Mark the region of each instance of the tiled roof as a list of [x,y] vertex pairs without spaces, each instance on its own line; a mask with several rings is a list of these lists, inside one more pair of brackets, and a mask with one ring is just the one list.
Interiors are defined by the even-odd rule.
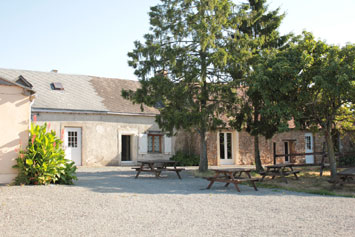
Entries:
[[[122,89],[130,90],[134,91],[139,88],[140,84],[136,81],[128,80],[117,79],[96,77],[92,77],[91,82],[95,89],[98,94],[103,100],[104,105],[111,111],[120,112],[118,111],[123,111],[127,113],[141,113],[140,105],[134,104],[128,100],[122,98],[121,93]],[[146,106],[143,106],[145,113],[154,113],[154,114],[158,113],[158,110],[154,108]]]
[[[143,113],[140,108],[140,105],[132,103],[121,96],[121,89],[129,89],[136,90],[139,86],[139,82],[135,81],[109,78],[102,78],[83,75],[74,75],[51,72],[43,72],[23,70],[4,69],[0,69],[0,77],[8,80],[14,82],[18,79],[20,75],[33,85],[33,89],[36,91],[36,98],[32,108],[37,109],[83,111],[108,112],[117,113],[152,114],[156,114],[159,112],[155,108],[145,107]],[[64,90],[53,90],[50,85],[55,82],[63,84]]]

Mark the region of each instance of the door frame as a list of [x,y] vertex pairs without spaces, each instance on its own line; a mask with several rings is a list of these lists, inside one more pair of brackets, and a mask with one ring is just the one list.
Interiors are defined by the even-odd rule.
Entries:
[[[126,130],[123,131],[119,128],[118,127],[117,134],[117,147],[118,155],[117,153],[118,161],[118,165],[132,165],[137,163],[138,155],[138,131],[132,130],[134,131]],[[130,136],[130,145],[131,157],[131,161],[122,161],[122,136]]]
[[[305,153],[313,153],[314,151],[314,137],[312,133],[305,133],[304,139],[305,143]],[[308,164],[313,164],[314,162],[314,155],[306,155],[305,158],[305,163]],[[310,137],[310,141],[311,149],[308,148],[307,138],[305,137]]]
[[[77,166],[82,166],[83,164],[83,128],[80,126],[66,126],[64,125],[62,129],[64,130],[64,138],[63,136],[64,144],[64,150],[66,153],[67,145],[67,135],[68,137],[67,131],[68,133],[67,129],[80,129],[80,143],[78,140],[78,147],[80,144],[80,164],[74,164]],[[70,160],[75,162],[74,160],[70,159]]]
[[[220,165],[234,165],[236,161],[234,144],[235,140],[238,140],[235,137],[235,132],[233,131],[229,131],[225,130],[227,131],[218,131],[217,134],[217,160],[218,160],[217,164]],[[221,159],[220,156],[221,152],[220,147],[220,134],[224,134],[224,147],[225,159]],[[227,150],[227,134],[231,134],[231,159],[226,159],[228,153]],[[229,162],[226,162],[227,161]]]
[[[288,141],[284,141],[284,152],[285,156],[284,159],[285,157],[284,162],[286,163],[290,163],[291,159],[291,157],[286,155],[290,154],[290,142]],[[286,144],[287,146],[287,152],[286,149]]]
[[[134,151],[133,146],[134,140],[133,142],[134,138],[134,134],[130,134],[122,133],[120,135],[120,162],[123,164],[130,164],[134,162],[133,159],[134,155],[133,154]],[[128,161],[123,161],[122,159],[122,155],[123,149],[122,151],[123,145],[123,136],[129,136],[130,138],[130,160]]]

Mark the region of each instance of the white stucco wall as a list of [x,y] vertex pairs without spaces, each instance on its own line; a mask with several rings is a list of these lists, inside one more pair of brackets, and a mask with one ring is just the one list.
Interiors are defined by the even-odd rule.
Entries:
[[169,159],[174,152],[174,138],[172,138],[172,146],[170,155],[164,153],[165,148],[163,143],[163,153],[159,154],[139,154],[138,150],[139,142],[139,134],[143,134],[149,131],[160,131],[158,125],[154,122],[155,118],[146,116],[101,115],[95,114],[54,113],[32,113],[37,115],[37,123],[42,124],[45,122],[50,123],[50,129],[56,131],[59,138],[62,131],[65,127],[80,127],[82,130],[82,166],[89,166],[123,165],[125,164],[121,162],[121,135],[131,135],[131,152],[132,164],[136,164],[138,160],[157,159]]
[[10,86],[0,85],[0,133],[1,131],[0,140],[0,183],[9,183],[17,176],[17,170],[11,167],[15,164],[15,160],[18,156],[18,154],[15,150],[20,148],[20,143],[22,148],[27,147],[30,110],[30,100],[29,96],[24,96],[22,88],[15,86]]

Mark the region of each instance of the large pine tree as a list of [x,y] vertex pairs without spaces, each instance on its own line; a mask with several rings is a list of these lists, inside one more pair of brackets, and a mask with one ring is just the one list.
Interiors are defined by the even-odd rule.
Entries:
[[144,36],[145,42],[135,42],[135,49],[128,54],[130,58],[129,63],[135,70],[142,87],[136,91],[123,91],[122,95],[134,102],[159,107],[160,113],[155,119],[163,130],[171,133],[179,129],[188,129],[197,132],[200,137],[200,163],[199,170],[204,171],[208,170],[206,133],[224,125],[219,115],[223,110],[220,99],[227,81],[230,81],[230,76],[225,71],[227,63],[235,56],[226,50],[226,46],[231,39],[231,35],[236,29],[238,25],[237,15],[232,11],[236,8],[231,0],[161,0],[160,4],[151,8],[150,14],[150,33]]
[[264,113],[266,107],[268,106],[263,99],[263,90],[255,79],[255,70],[268,52],[277,49],[283,49],[291,35],[280,36],[278,29],[285,15],[279,13],[279,9],[272,11],[268,11],[268,7],[265,0],[249,0],[248,2],[241,5],[238,13],[241,23],[233,36],[238,40],[231,43],[228,48],[232,54],[237,56],[229,67],[230,72],[234,79],[230,86],[236,88],[231,94],[226,95],[226,99],[230,101],[228,108],[229,116],[233,118],[230,122],[231,126],[239,130],[245,128],[248,133],[254,137],[254,149],[255,163],[257,171],[262,171],[262,167],[259,148],[259,136],[261,135],[270,138],[281,128],[283,124],[275,114],[269,113]]

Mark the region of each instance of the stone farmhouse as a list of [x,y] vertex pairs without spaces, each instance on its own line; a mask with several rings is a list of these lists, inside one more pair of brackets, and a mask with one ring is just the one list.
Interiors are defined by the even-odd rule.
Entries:
[[[154,108],[144,107],[143,113],[139,105],[135,105],[121,97],[121,89],[136,89],[139,85],[138,81],[93,77],[91,76],[61,74],[54,70],[50,72],[43,72],[20,70],[0,69],[0,77],[14,83],[19,77],[24,78],[32,84],[37,96],[32,105],[32,121],[35,116],[38,124],[42,124],[46,122],[57,135],[63,137],[65,148],[66,158],[73,160],[79,166],[133,165],[139,160],[150,159],[169,159],[174,153],[174,145],[175,138],[166,136],[159,128],[155,121],[155,115],[159,112]],[[0,119],[3,120],[3,114]]]

